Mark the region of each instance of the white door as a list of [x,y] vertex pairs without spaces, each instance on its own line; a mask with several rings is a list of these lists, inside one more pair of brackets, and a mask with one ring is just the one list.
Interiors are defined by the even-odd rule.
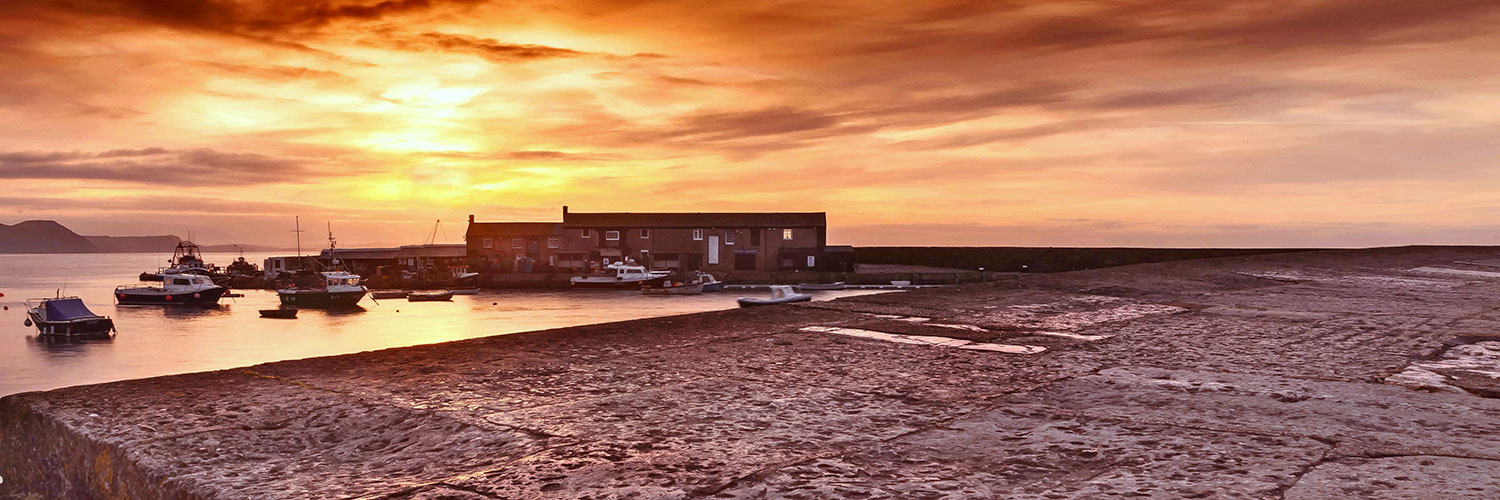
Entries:
[[720,237],[716,235],[708,237],[708,264],[720,264],[720,247],[719,245]]

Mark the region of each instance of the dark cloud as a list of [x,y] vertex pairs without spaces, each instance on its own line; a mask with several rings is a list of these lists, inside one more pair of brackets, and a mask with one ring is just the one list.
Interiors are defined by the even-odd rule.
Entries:
[[320,70],[303,67],[272,65],[249,65],[233,64],[210,61],[199,61],[200,64],[230,73],[252,78],[270,81],[323,80],[342,82],[352,81],[353,79],[346,75],[334,71]]
[[296,181],[300,179],[341,175],[360,172],[347,167],[320,168],[316,161],[254,154],[221,152],[212,149],[170,150],[161,148],[115,150],[100,152],[16,152],[0,153],[0,177],[8,179],[37,179],[103,181],[166,186],[227,186]]
[[262,2],[221,0],[24,0],[17,2],[83,15],[131,19],[175,28],[219,32],[240,35],[250,35],[314,29],[340,20],[375,21],[389,16],[445,8],[464,8],[487,0],[420,0],[346,1],[341,0],[271,1]]
[[495,62],[513,62],[553,58],[582,56],[587,53],[568,49],[541,45],[504,43],[494,39],[482,38],[462,35],[439,33],[424,33],[415,37],[399,41],[397,47],[409,50],[441,50],[474,54]]

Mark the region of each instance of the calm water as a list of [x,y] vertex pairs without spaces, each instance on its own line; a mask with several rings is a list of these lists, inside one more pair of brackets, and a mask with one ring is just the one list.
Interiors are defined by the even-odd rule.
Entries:
[[[431,343],[532,330],[733,308],[738,295],[766,295],[765,291],[741,291],[678,297],[645,296],[631,291],[494,291],[472,296],[455,296],[453,302],[409,303],[403,300],[363,301],[364,311],[332,312],[306,309],[294,320],[260,319],[257,310],[278,307],[277,297],[272,291],[242,290],[246,297],[223,300],[219,309],[153,306],[115,306],[112,294],[115,284],[138,284],[137,274],[163,266],[168,254],[59,254],[55,255],[0,255],[0,304],[9,308],[0,312],[0,395],[76,385],[242,366],[257,363]],[[25,298],[52,296],[65,285],[64,294],[80,296],[95,313],[114,317],[119,333],[111,339],[60,342],[36,337],[34,328],[23,326]],[[239,255],[208,253],[204,260],[224,266]],[[816,300],[869,292],[813,292]],[[246,259],[259,264],[266,254],[245,254]]]

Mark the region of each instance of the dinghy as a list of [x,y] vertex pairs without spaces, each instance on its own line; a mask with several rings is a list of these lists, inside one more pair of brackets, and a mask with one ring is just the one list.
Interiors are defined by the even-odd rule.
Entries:
[[742,297],[737,300],[740,307],[751,307],[773,305],[800,302],[807,302],[812,300],[811,295],[794,292],[791,286],[783,285],[771,286],[772,297],[768,299]]
[[430,301],[451,301],[453,294],[451,291],[433,291],[431,292],[415,292],[408,294],[406,298],[409,302]]

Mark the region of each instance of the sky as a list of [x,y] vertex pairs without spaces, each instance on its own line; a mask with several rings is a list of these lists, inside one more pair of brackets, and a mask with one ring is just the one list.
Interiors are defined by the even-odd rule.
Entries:
[[420,243],[440,218],[447,241],[459,242],[468,213],[483,221],[557,221],[564,204],[574,211],[827,211],[830,242],[863,245],[1290,247],[1500,243],[1500,29],[1500,2],[1379,0],[1285,1],[1050,1],[810,2],[371,0],[6,0],[0,6],[0,223],[52,218],[85,235],[193,234],[199,242],[291,245],[294,215],[310,227],[331,224],[340,240],[358,244]]

